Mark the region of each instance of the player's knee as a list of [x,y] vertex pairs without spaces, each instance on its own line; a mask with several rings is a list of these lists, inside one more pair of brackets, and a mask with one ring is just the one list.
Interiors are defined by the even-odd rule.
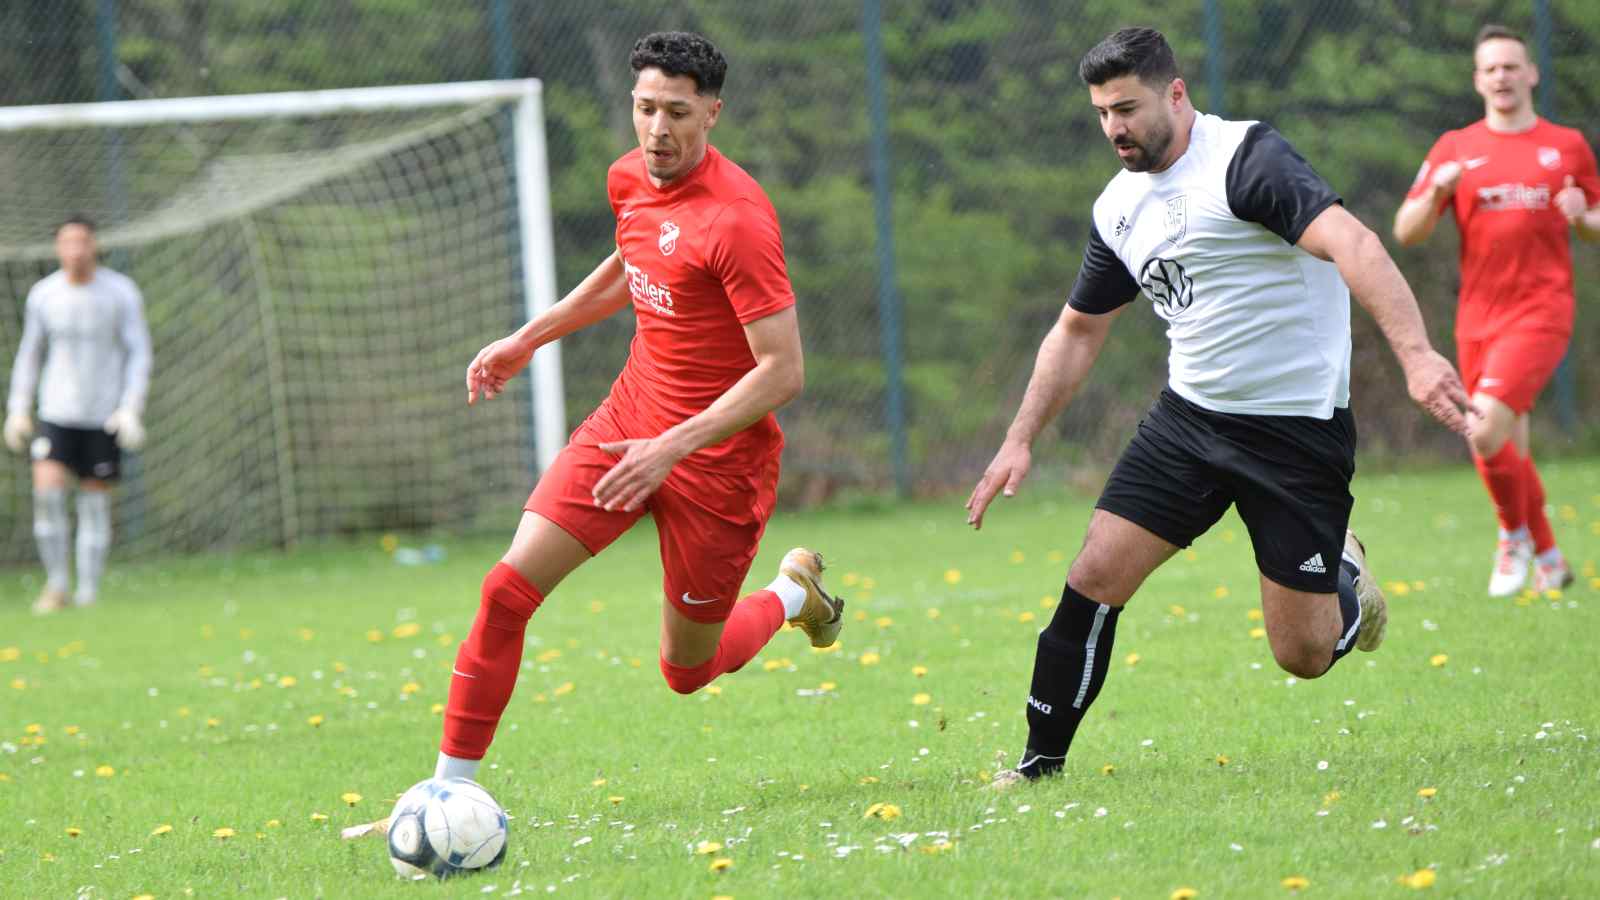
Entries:
[[1075,559],[1070,568],[1067,580],[1074,590],[1097,603],[1119,606],[1126,602],[1129,592],[1125,586],[1125,575],[1096,554],[1084,551]]
[[1299,678],[1314,679],[1325,673],[1330,668],[1332,657],[1331,649],[1311,641],[1291,641],[1274,642],[1273,649],[1275,660],[1281,669]]
[[519,629],[523,628],[544,599],[515,569],[501,562],[489,570],[482,583],[480,599],[480,617],[485,624],[493,627]]
[[668,686],[675,692],[681,695],[693,694],[712,680],[715,676],[714,660],[695,667],[685,667],[674,665],[663,657],[659,661],[661,672]]

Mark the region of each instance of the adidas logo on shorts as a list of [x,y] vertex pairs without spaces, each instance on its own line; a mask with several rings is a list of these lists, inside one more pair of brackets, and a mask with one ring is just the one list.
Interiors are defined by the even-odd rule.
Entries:
[[1304,572],[1319,574],[1325,574],[1327,570],[1319,551],[1300,565],[1299,569]]

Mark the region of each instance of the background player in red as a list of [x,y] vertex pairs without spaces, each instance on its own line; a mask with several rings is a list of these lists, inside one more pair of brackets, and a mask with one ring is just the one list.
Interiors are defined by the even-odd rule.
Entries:
[[1540,78],[1520,35],[1500,25],[1486,25],[1476,38],[1474,86],[1485,102],[1485,118],[1464,128],[1445,133],[1432,148],[1394,222],[1394,235],[1404,246],[1425,242],[1445,210],[1453,210],[1461,236],[1461,283],[1456,328],[1459,368],[1475,406],[1470,438],[1475,462],[1496,507],[1501,532],[1488,592],[1497,597],[1514,594],[1524,586],[1531,560],[1534,564],[1533,588],[1541,592],[1569,585],[1574,578],[1556,543],[1544,510],[1545,494],[1530,453],[1528,412],[1565,354],[1573,326],[1574,300],[1569,230],[1588,241],[1600,241],[1600,185],[1594,154],[1581,133],[1537,117],[1531,95]]
[[616,219],[617,250],[552,309],[480,351],[467,370],[467,402],[496,396],[539,347],[632,305],[638,326],[627,361],[606,400],[581,424],[533,492],[510,548],[483,580],[480,610],[455,663],[435,777],[474,777],[514,686],[529,617],[567,574],[601,551],[648,512],[656,519],[665,574],[660,668],[671,689],[686,694],[747,663],[787,620],[807,632],[814,646],[831,646],[842,624],[842,601],[822,592],[820,555],[800,547],[789,551],[770,587],[735,602],[773,506],[783,437],[772,412],[799,394],[804,379],[801,344],[776,213],[757,182],[707,142],[721,110],[726,61],[710,42],[696,34],[669,32],[643,36],[631,50],[633,119],[640,146],[610,166],[607,189]]

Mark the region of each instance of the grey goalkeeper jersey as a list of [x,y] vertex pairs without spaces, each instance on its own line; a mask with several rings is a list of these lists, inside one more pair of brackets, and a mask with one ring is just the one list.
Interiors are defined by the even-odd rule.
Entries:
[[143,412],[151,368],[151,343],[138,288],[130,278],[104,267],[97,267],[89,284],[72,285],[60,269],[36,283],[27,295],[22,339],[13,367],[7,406],[8,413],[26,413],[38,393],[37,418],[60,426],[101,429],[109,415],[121,406]]

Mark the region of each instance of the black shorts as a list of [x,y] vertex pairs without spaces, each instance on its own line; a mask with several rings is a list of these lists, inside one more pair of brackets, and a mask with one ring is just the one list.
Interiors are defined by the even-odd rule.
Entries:
[[1165,388],[1116,464],[1096,506],[1135,523],[1178,547],[1185,547],[1216,523],[1234,503],[1251,536],[1259,571],[1270,580],[1299,591],[1334,593],[1353,498],[1349,492],[1357,437],[1353,417],[1348,409],[1336,409],[1332,418],[1228,414],[1205,410]]
[[31,456],[34,461],[52,460],[62,463],[79,478],[112,481],[118,480],[120,473],[120,451],[114,436],[101,429],[84,429],[57,425],[49,422],[40,421],[31,445]]

